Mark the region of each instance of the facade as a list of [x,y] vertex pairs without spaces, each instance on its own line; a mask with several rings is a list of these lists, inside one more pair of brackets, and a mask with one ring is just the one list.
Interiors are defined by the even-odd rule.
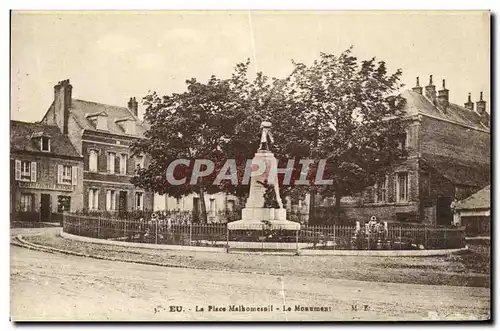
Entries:
[[[205,194],[205,204],[207,212],[207,219],[209,223],[217,223],[226,222],[226,213],[237,213],[241,207],[239,198],[233,195],[227,194],[221,192],[214,194]],[[177,198],[166,195],[155,194],[154,201],[154,211],[170,211],[189,212],[195,215],[199,215],[201,211],[200,199],[198,193],[194,193],[178,198]]]
[[409,123],[403,145],[407,152],[407,157],[394,164],[391,170],[379,179],[376,184],[357,196],[342,199],[341,204],[346,218],[353,221],[368,221],[372,215],[383,221],[421,223],[432,225],[450,225],[453,221],[452,202],[466,197],[490,183],[490,142],[489,115],[486,109],[486,103],[481,96],[475,108],[470,96],[463,107],[449,102],[449,92],[445,87],[445,80],[441,89],[437,94],[430,75],[430,83],[424,89],[420,86],[417,77],[417,86],[403,93],[407,101],[406,108]]
[[55,214],[65,211],[74,211],[81,210],[83,206],[83,183],[82,179],[83,173],[83,159],[73,146],[67,136],[63,135],[57,126],[38,123],[29,123],[17,121],[11,121],[10,148],[11,188],[11,212],[32,213],[30,221],[50,221],[55,219]]
[[72,98],[72,87],[68,79],[58,83],[54,88],[54,100],[41,122],[57,126],[66,135],[83,159],[83,210],[120,211],[153,210],[153,193],[135,187],[130,181],[137,168],[146,167],[149,161],[148,156],[144,155],[132,155],[130,148],[132,142],[143,135],[145,129],[138,118],[138,104],[134,97],[128,101],[128,107],[123,107],[108,105]]
[[491,215],[490,212],[490,198],[491,194],[490,189],[490,184],[482,189],[470,196],[453,204],[454,216],[454,224],[461,226],[465,226],[467,235],[472,236],[490,236]]

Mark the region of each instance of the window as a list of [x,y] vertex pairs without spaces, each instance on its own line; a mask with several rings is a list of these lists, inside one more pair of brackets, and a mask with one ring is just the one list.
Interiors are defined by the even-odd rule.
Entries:
[[136,192],[135,195],[135,209],[138,210],[143,210],[143,192]]
[[384,177],[377,180],[375,184],[375,202],[386,202],[387,200],[387,178]]
[[98,208],[98,202],[99,190],[94,188],[90,188],[88,194],[88,209],[91,210],[97,210]]
[[71,201],[71,197],[69,196],[58,196],[58,213],[61,213],[65,211],[70,211]]
[[124,124],[124,129],[125,133],[132,135],[135,135],[136,133],[136,124],[134,120],[126,120]]
[[62,184],[66,184],[71,185],[72,183],[72,167],[67,165],[58,165],[58,183]]
[[115,173],[115,158],[116,154],[113,152],[108,152],[107,165],[107,169],[108,173],[113,174]]
[[135,164],[135,168],[138,169],[143,169],[144,167],[144,156],[142,155],[138,156],[136,156],[135,159],[136,160]]
[[106,210],[114,211],[116,209],[117,195],[118,197],[117,191],[113,190],[107,190],[106,201]]
[[21,194],[20,205],[20,211],[28,212],[33,210],[33,195],[31,194]]
[[108,129],[107,119],[106,116],[104,116],[100,115],[102,116],[97,116],[96,125],[96,129],[98,130],[102,130],[107,131]]
[[50,139],[47,137],[41,137],[41,150],[49,152],[50,150]]
[[93,172],[97,172],[98,170],[98,151],[96,150],[90,150],[89,153],[89,171]]
[[408,173],[404,172],[405,173],[399,173],[397,174],[396,191],[397,202],[407,202],[408,200]]
[[31,179],[31,172],[30,167],[31,163],[26,161],[23,161],[21,164],[21,180],[26,180],[30,181]]
[[126,154],[121,154],[120,157],[120,166],[119,170],[121,175],[126,175],[127,173],[127,161],[128,155]]
[[36,162],[27,161],[15,160],[15,179],[18,181],[27,181],[36,182],[37,172],[37,166]]
[[404,133],[400,135],[397,140],[397,148],[403,151],[406,151],[408,146],[408,144],[407,133]]

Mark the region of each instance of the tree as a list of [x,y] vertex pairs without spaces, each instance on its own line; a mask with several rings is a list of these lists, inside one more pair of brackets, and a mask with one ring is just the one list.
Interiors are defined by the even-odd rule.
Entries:
[[[222,151],[222,147],[234,130],[234,115],[236,103],[232,101],[233,97],[229,82],[212,76],[205,84],[192,79],[186,81],[187,91],[183,93],[160,97],[156,92],[152,92],[143,98],[146,109],[144,117],[149,126],[144,138],[134,143],[132,147],[133,153],[146,153],[151,156],[151,162],[148,168],[139,170],[136,176],[132,179],[132,183],[140,187],[152,190],[158,193],[178,197],[195,192],[199,194],[202,215],[207,222],[206,208],[204,196],[205,192],[212,192],[217,189],[211,185],[214,179],[213,175],[199,178],[192,184],[191,180],[196,160],[205,159],[213,161],[216,166],[220,168],[226,159]],[[187,178],[182,185],[173,185],[169,183],[166,175],[168,167],[172,161],[181,159],[189,160],[189,165],[180,165],[175,168],[174,179]],[[201,171],[206,170],[206,166],[199,167]]]
[[359,192],[374,184],[376,177],[402,155],[402,151],[396,147],[398,140],[404,132],[403,108],[406,100],[399,95],[398,90],[403,86],[400,82],[401,69],[389,75],[384,61],[376,62],[375,58],[359,62],[352,54],[352,47],[338,56],[322,53],[319,59],[309,66],[299,63],[294,63],[295,68],[288,80],[291,88],[293,102],[301,108],[301,113],[306,124],[304,132],[310,146],[310,157],[316,160],[327,159],[326,178],[332,179],[332,185],[311,186],[312,193],[318,192],[323,196],[335,196],[336,216],[340,216],[340,201],[341,197]]
[[[176,197],[196,192],[200,195],[201,209],[206,221],[205,192],[214,193],[222,191],[242,196],[248,192],[248,185],[241,184],[247,160],[252,158],[259,145],[260,125],[263,120],[271,121],[274,140],[272,151],[278,160],[280,169],[288,166],[288,160],[292,160],[292,182],[283,186],[284,175],[279,175],[281,197],[303,198],[306,192],[328,196],[335,195],[337,215],[340,211],[340,200],[342,196],[354,194],[373,184],[376,176],[402,154],[395,146],[404,129],[403,112],[405,101],[399,94],[401,70],[388,75],[385,63],[374,59],[358,62],[349,49],[337,56],[321,53],[319,59],[309,66],[294,62],[294,70],[284,79],[270,78],[259,72],[253,80],[248,79],[249,61],[237,64],[231,77],[223,80],[213,76],[205,84],[192,79],[187,81],[187,92],[160,97],[154,91],[144,98],[146,109],[145,120],[150,124],[145,137],[134,144],[133,153],[148,153],[152,160],[150,166],[139,171],[133,182],[137,186]],[[207,159],[213,162],[215,170],[211,175],[200,178],[192,185],[189,180],[181,185],[169,185],[165,175],[169,164],[176,159],[190,159],[189,165],[176,167],[174,178],[191,177],[195,159]],[[332,185],[314,185],[315,167],[307,177],[313,186],[296,186],[295,181],[301,176],[301,165],[299,159],[327,160],[324,178],[332,179]],[[211,185],[227,159],[235,159],[238,172],[238,185],[226,179],[218,185]]]

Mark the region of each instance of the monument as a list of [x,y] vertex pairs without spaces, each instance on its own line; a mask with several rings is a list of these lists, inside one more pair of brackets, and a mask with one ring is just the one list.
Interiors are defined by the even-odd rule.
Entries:
[[[279,186],[277,174],[277,161],[273,154],[270,150],[270,146],[274,141],[271,134],[271,122],[264,121],[261,125],[262,133],[259,147],[252,160],[252,171],[251,175],[249,195],[244,208],[242,210],[242,219],[240,220],[228,223],[228,230],[260,230],[264,226],[273,230],[300,230],[300,223],[286,220],[286,210],[283,206],[279,191]],[[275,202],[276,206],[269,206],[269,202],[266,203],[265,194],[268,187],[272,187],[275,195]]]

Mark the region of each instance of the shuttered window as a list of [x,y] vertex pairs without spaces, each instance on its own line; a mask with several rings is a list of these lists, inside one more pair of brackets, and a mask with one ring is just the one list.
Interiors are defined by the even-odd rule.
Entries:
[[106,195],[106,210],[110,211],[114,211],[116,210],[117,200],[117,192],[114,190],[107,190]]
[[36,182],[37,180],[37,163],[33,161],[27,161],[15,160],[15,179],[21,181],[27,181]]
[[135,204],[136,210],[143,210],[143,196],[144,196],[143,192],[136,192],[135,195]]
[[111,174],[114,174],[115,172],[115,158],[116,154],[113,152],[108,152],[107,165],[107,172]]
[[89,153],[89,171],[93,172],[97,172],[98,168],[98,151],[96,150],[90,150]]
[[90,188],[88,192],[88,209],[91,210],[98,210],[99,194],[99,190],[94,188]]

